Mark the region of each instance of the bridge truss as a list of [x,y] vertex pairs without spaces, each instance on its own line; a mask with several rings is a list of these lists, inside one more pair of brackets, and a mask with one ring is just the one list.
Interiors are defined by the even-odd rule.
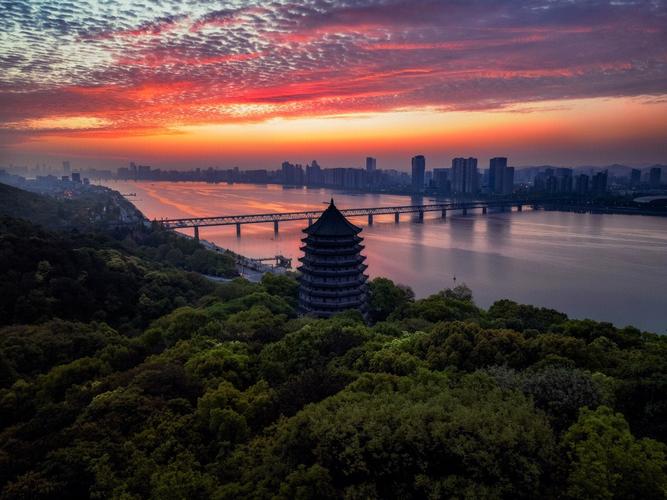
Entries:
[[[519,207],[536,204],[535,200],[493,200],[489,201],[452,202],[415,205],[360,208],[345,209],[340,210],[346,217],[368,216],[371,223],[373,215],[389,215],[393,214],[398,218],[399,214],[417,213],[422,217],[424,213],[440,211],[444,214],[451,210],[466,210],[480,208],[502,208]],[[194,228],[212,226],[236,225],[256,223],[276,223],[284,221],[307,220],[311,221],[317,219],[321,214],[323,210],[314,210],[310,211],[256,214],[215,216],[211,217],[199,217],[155,220],[166,229]]]

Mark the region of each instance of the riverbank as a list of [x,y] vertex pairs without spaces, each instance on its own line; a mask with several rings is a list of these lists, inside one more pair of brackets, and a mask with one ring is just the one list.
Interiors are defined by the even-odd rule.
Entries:
[[[206,250],[220,254],[226,254],[232,256],[235,261],[236,270],[240,276],[251,282],[256,283],[260,282],[264,273],[268,272],[276,274],[284,274],[287,270],[281,267],[267,265],[218,245],[213,242],[205,240],[199,240],[199,242]],[[86,188],[90,190],[104,190],[105,193],[109,193],[116,203],[121,216],[121,222],[138,222],[143,220],[146,223],[150,223],[150,219],[143,213],[141,209],[116,190],[107,186],[87,186]],[[235,278],[228,278],[201,273],[207,278],[217,282],[228,282]],[[173,234],[186,239],[193,240],[192,236],[173,230]],[[129,215],[132,215],[131,221]]]
[[[667,320],[664,305],[667,301],[667,219],[661,217],[580,213],[548,210],[501,212],[489,210],[487,214],[475,213],[426,216],[420,224],[405,216],[396,224],[392,215],[376,216],[369,226],[366,217],[351,218],[351,222],[361,227],[368,274],[372,278],[381,276],[412,287],[417,298],[425,297],[464,281],[473,291],[476,303],[485,308],[502,298],[560,310],[575,318],[587,318],[611,322],[620,327],[632,324],[649,331],[666,332]],[[339,208],[410,205],[409,197],[389,195],[361,195],[309,189],[283,189],[279,186],[215,185],[200,183],[139,183],[109,185],[116,190],[138,193],[132,200],[151,218],[180,218],[312,210],[322,209],[333,195]],[[238,254],[257,259],[281,254],[295,261],[301,256],[304,221],[281,222],[279,233],[275,233],[273,224],[246,224],[239,238],[233,226],[201,227],[199,237]]]
[[[251,282],[256,283],[260,282],[263,275],[268,272],[275,274],[284,274],[287,270],[281,267],[265,265],[260,262],[238,254],[227,249],[221,247],[212,242],[205,240],[200,240],[200,243],[207,249],[214,252],[231,254],[235,258],[237,270],[241,276]],[[179,233],[176,234],[186,237],[191,238],[190,236]]]

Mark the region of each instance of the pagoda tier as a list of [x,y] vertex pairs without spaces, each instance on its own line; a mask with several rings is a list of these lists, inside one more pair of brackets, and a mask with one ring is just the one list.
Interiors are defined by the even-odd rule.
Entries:
[[304,256],[298,260],[303,264],[298,268],[301,273],[300,278],[299,303],[301,312],[321,317],[328,317],[345,310],[356,309],[366,313],[367,290],[366,281],[369,277],[363,273],[367,267],[364,263],[366,257],[360,254],[364,247],[361,243],[364,239],[358,236],[361,228],[350,223],[335,206],[332,200],[329,206],[315,223],[304,230],[307,236],[302,239]]
[[324,256],[333,255],[353,255],[357,254],[362,251],[365,247],[362,245],[357,244],[353,246],[350,246],[338,248],[323,248],[308,244],[299,248],[304,253],[308,252],[312,255]]

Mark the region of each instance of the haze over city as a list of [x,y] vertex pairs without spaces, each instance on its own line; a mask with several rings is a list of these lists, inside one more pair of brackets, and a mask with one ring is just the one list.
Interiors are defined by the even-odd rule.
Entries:
[[664,1],[468,1],[389,1],[229,2],[224,5],[173,1],[141,6],[128,2],[37,2],[24,0],[4,3],[0,17],[0,159],[5,164],[60,163],[64,158],[88,167],[114,167],[135,160],[165,168],[209,167],[275,168],[285,159],[303,162],[316,159],[325,166],[360,165],[366,155],[376,156],[381,167],[408,170],[413,154],[426,154],[431,165],[448,165],[453,156],[509,156],[514,165],[599,165],[619,163],[643,167],[667,159],[667,7]]

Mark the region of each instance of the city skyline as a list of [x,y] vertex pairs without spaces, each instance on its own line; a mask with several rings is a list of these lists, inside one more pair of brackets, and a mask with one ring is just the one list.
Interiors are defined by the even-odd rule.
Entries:
[[416,151],[436,160],[471,154],[484,160],[501,154],[512,158],[516,166],[546,164],[567,166],[623,163],[636,166],[664,163],[667,156],[667,55],[667,5],[663,2],[563,1],[534,0],[520,3],[503,0],[484,2],[381,0],[350,3],[316,0],[300,3],[239,1],[219,10],[207,3],[162,2],[159,6],[113,0],[106,2],[14,2],[7,5],[0,22],[3,29],[0,89],[0,163],[37,163],[68,159],[103,168],[133,160],[174,169],[211,166],[265,168],[283,158],[316,158],[324,164],[351,165],[371,153],[385,168],[403,168]]

